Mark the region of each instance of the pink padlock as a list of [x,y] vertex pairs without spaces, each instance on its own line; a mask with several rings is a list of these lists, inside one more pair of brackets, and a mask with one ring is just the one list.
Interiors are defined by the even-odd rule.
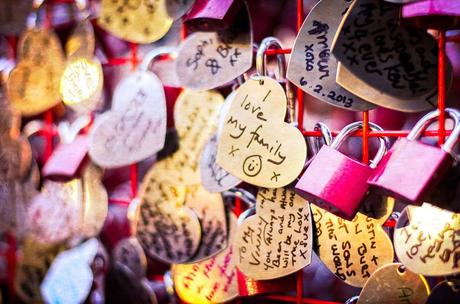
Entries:
[[439,110],[428,113],[418,121],[407,137],[398,139],[391,149],[384,157],[368,180],[369,184],[378,191],[390,196],[400,199],[412,204],[421,204],[426,196],[430,193],[453,163],[455,159],[453,154],[453,150],[458,140],[460,133],[460,112],[454,109],[447,108],[445,111],[449,118],[453,120],[455,126],[451,134],[441,148],[425,144],[417,140],[428,127],[438,119],[439,115]]
[[[380,146],[375,157],[369,165],[364,164],[345,155],[337,150],[349,135],[363,127],[362,122],[356,122],[346,125],[333,141],[330,146],[324,145],[313,159],[296,185],[296,192],[310,202],[315,204],[345,219],[351,220],[357,212],[361,203],[366,195],[369,187],[367,181],[376,166],[387,151],[388,139],[384,137],[380,137]],[[371,130],[383,131],[383,129],[376,124],[370,123]]]
[[402,9],[402,15],[404,22],[409,23],[417,27],[443,30],[458,29],[460,28],[460,1],[456,0],[424,0],[413,3],[405,4]]
[[236,18],[244,2],[241,0],[196,0],[190,11],[184,18],[184,23],[189,31],[219,31],[229,28]]

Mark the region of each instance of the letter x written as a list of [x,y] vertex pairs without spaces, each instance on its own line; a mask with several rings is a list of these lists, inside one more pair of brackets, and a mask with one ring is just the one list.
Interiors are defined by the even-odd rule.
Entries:
[[237,148],[234,148],[233,144],[231,150],[229,153],[229,155],[233,156],[234,158],[235,156],[235,152],[239,151],[241,149]]
[[271,180],[279,181],[278,180],[278,178],[281,174],[274,172],[273,173],[273,177],[272,175]]

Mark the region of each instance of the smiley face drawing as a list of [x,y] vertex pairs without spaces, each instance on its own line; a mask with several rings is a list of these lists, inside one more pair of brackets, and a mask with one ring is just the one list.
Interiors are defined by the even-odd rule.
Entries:
[[244,173],[245,174],[250,177],[253,177],[258,175],[262,169],[262,157],[259,155],[253,155],[249,156],[244,160],[242,168]]

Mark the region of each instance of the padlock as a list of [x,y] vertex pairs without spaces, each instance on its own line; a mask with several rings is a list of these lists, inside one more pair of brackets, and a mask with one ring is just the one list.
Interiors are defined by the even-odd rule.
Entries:
[[174,153],[179,149],[179,140],[177,132],[174,126],[174,118],[173,111],[175,103],[182,90],[177,83],[173,83],[176,81],[175,77],[171,77],[171,79],[164,78],[171,74],[169,69],[167,72],[162,72],[161,69],[156,69],[155,64],[163,60],[175,60],[177,53],[173,48],[165,47],[159,47],[154,49],[145,55],[139,69],[141,69],[153,72],[159,77],[163,84],[166,99],[167,127],[164,147],[157,154],[157,160],[161,160]]
[[426,196],[423,201],[449,211],[456,213],[460,213],[460,162],[455,162],[447,171],[442,178],[437,186],[433,190],[433,191]]
[[184,24],[189,31],[219,31],[229,28],[236,18],[243,4],[243,0],[196,0],[193,6],[187,15],[185,15]]
[[452,165],[454,161],[453,150],[460,134],[460,113],[458,110],[447,108],[446,113],[453,121],[455,126],[451,134],[441,148],[436,147],[425,144],[417,140],[428,127],[438,118],[439,114],[438,110],[430,112],[420,119],[408,135],[407,138],[402,138],[398,139],[391,149],[384,157],[368,180],[369,184],[378,191],[413,204],[418,204],[422,203],[424,198],[429,194],[438,183],[444,174]]
[[[368,191],[368,187],[367,180],[372,173],[375,167],[387,151],[388,139],[384,137],[379,137],[380,142],[380,146],[375,157],[368,165],[357,161],[343,154],[337,150],[344,141],[352,133],[362,128],[362,122],[355,122],[344,127],[334,140],[330,146],[324,145],[312,161],[296,185],[296,192],[310,202],[315,204],[345,219],[349,220],[353,219],[358,210],[361,203]],[[382,131],[382,128],[375,124],[370,123],[371,129]]]
[[426,29],[428,28],[432,29],[445,30],[460,29],[460,1],[444,0],[424,0],[413,3],[405,4],[402,9],[402,13],[403,21],[417,27]]

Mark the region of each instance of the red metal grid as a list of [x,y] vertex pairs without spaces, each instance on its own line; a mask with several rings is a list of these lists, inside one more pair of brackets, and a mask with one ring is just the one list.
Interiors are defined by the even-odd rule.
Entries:
[[[446,39],[445,32],[441,31],[438,40],[439,54],[438,58],[439,62],[438,67],[438,108],[440,112],[440,123],[437,130],[433,130],[425,131],[424,136],[439,136],[439,145],[444,142],[445,136],[450,134],[450,130],[445,130],[445,97],[446,93],[444,72],[446,56],[445,51],[445,46],[446,42],[456,42],[460,43],[460,35],[449,37]],[[374,131],[369,131],[369,111],[362,112],[363,130],[356,132],[352,135],[362,137],[362,160],[367,163],[369,159],[368,151],[369,145],[369,137],[377,137],[381,136],[396,137],[404,137],[408,135],[409,130],[396,130]],[[303,298],[303,280],[302,271],[297,272],[296,296],[274,295],[268,295],[264,298],[290,303],[327,304],[338,304],[337,302],[333,302],[307,298]],[[51,109],[43,114],[45,126],[40,135],[45,136],[45,144],[44,157],[46,161],[53,151],[53,137],[56,135],[53,129],[53,113]],[[297,88],[297,123],[298,127],[304,136],[321,136],[320,131],[304,130],[303,126],[304,118],[304,92],[299,88]],[[137,52],[138,44],[130,44],[131,51],[130,57],[122,58],[110,58],[104,65],[111,66],[131,64],[134,70],[140,61]],[[11,294],[14,297],[15,243],[14,237],[9,235],[7,240],[13,247],[13,254],[8,254],[8,271],[9,277],[8,284]],[[74,3],[76,0],[45,0],[46,17],[45,25],[50,27],[51,23],[50,13],[52,5],[64,3]],[[137,164],[132,164],[130,167],[130,176],[132,197],[136,196],[138,183]],[[303,22],[304,17],[302,0],[296,0],[297,4],[297,30],[299,31]],[[289,54],[293,50],[288,48],[276,50],[274,49],[267,50],[266,55]],[[242,210],[240,199],[235,199],[235,213],[240,214]],[[8,37],[9,43],[16,49],[17,37]],[[185,27],[181,28],[181,39],[185,38],[187,32]],[[395,221],[388,221],[385,226],[394,226]],[[113,203],[118,203],[129,204],[129,202],[119,202],[113,201]],[[332,131],[333,136],[339,133],[337,131]]]

